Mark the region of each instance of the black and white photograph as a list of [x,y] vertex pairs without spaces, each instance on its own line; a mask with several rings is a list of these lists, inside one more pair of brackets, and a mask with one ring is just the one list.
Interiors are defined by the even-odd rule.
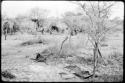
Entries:
[[123,24],[124,20],[124,3],[121,1],[39,1],[41,0],[35,1],[10,1],[4,0],[6,1],[1,1],[1,80],[5,82],[123,82],[123,32],[124,28]]

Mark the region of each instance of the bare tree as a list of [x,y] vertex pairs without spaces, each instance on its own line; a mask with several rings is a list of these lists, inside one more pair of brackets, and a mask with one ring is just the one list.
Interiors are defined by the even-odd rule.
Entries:
[[86,27],[88,28],[85,28],[85,32],[88,34],[89,40],[92,43],[93,47],[94,63],[93,73],[94,74],[90,75],[94,77],[95,75],[95,73],[98,61],[99,56],[103,57],[102,56],[102,55],[100,51],[100,47],[101,47],[100,45],[101,41],[106,35],[109,31],[116,27],[118,25],[111,25],[110,20],[109,22],[110,11],[111,13],[111,8],[114,4],[114,2],[103,2],[97,1],[99,2],[89,2],[88,4],[86,3],[77,2],[78,6],[83,10],[84,13],[85,11],[85,15],[88,16],[88,20],[89,19]]
[[59,56],[63,47],[63,45],[65,42],[66,41],[69,39],[69,43],[71,48],[71,37],[73,34],[75,29],[79,27],[77,26],[78,24],[77,16],[76,18],[75,15],[73,12],[66,12],[64,16],[63,17],[63,21],[68,27],[68,31],[69,29],[68,34],[64,40],[62,41],[61,46],[59,53]]

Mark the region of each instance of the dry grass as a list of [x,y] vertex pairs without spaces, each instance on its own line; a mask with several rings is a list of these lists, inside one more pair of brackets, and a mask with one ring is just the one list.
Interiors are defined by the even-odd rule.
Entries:
[[[18,74],[17,72],[15,72],[17,76],[19,81],[23,80],[30,81],[70,81],[68,80],[63,80],[57,75],[56,77],[55,75],[57,72],[53,69],[59,66],[60,66],[62,70],[64,71],[62,68],[67,64],[75,64],[79,66],[79,67],[90,71],[91,72],[92,72],[93,66],[93,62],[92,50],[88,49],[83,49],[89,45],[86,45],[86,41],[83,36],[83,40],[82,38],[82,35],[80,35],[72,37],[71,48],[69,42],[70,41],[66,41],[64,45],[59,58],[56,58],[60,55],[58,55],[61,41],[63,41],[64,37],[64,35],[60,36],[61,35],[45,35],[41,36],[41,39],[35,38],[32,36],[30,35],[29,37],[28,35],[24,36],[19,35],[19,39],[18,36],[16,34],[17,40],[12,40],[15,38],[13,35],[11,40],[11,38],[7,38],[9,39],[5,41],[2,40],[2,70],[4,70],[10,68],[15,68],[15,66],[18,70]],[[87,80],[82,79],[82,80],[77,78],[71,79],[71,81],[75,80],[78,81],[82,81],[89,82],[93,81],[98,82],[119,82],[123,80],[123,55],[119,50],[117,51],[109,52],[109,54],[107,56],[106,53],[107,51],[111,51],[112,50],[111,48],[107,49],[109,47],[103,47],[106,48],[104,52],[104,50],[101,50],[103,54],[103,60],[104,58],[105,62],[100,58],[99,60],[99,64],[97,72],[96,73],[97,75],[98,76],[93,79],[85,79]],[[37,63],[30,60],[31,57],[35,57],[36,56],[35,54],[39,52],[44,52],[45,50],[49,50],[47,51],[54,54],[48,58],[47,61],[50,64],[48,65],[47,65],[43,63]],[[44,73],[45,71],[43,70],[47,70],[46,68],[51,71],[48,73]],[[56,62],[57,62],[57,65],[51,65]],[[14,44],[19,45],[17,48]],[[22,71],[26,70],[28,73]],[[110,45],[110,44],[106,42],[106,44]],[[20,77],[19,75],[21,74],[21,78],[18,77]],[[26,56],[29,56],[27,59]],[[115,43],[116,44],[115,42],[113,45],[113,47]],[[111,41],[110,41],[111,43],[113,42]],[[37,64],[38,68],[36,66]],[[52,68],[49,67],[53,66],[52,67]],[[30,76],[32,77],[27,77]],[[49,79],[48,77],[49,75]]]

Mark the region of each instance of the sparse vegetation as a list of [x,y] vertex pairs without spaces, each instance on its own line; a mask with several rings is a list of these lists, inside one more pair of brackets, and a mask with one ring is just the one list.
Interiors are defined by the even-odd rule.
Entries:
[[11,74],[11,73],[6,70],[7,71],[2,71],[1,73],[2,77],[10,79],[15,79],[17,77]]
[[38,40],[32,39],[34,40],[29,40],[20,44],[22,45],[20,46],[24,46],[36,44],[47,44],[47,41],[44,39],[36,39]]
[[2,50],[1,68],[2,70],[1,75],[3,81],[38,81],[43,82],[58,81],[62,81],[93,82],[122,82],[123,80],[123,24],[123,20],[119,19],[120,18],[115,18],[111,20],[109,18],[111,12],[110,9],[114,4],[107,2],[90,2],[86,3],[78,2],[73,2],[79,7],[75,13],[70,11],[63,14],[61,18],[54,18],[48,17],[50,11],[42,9],[38,7],[33,8],[25,15],[19,15],[14,18],[9,18],[6,14],[2,15],[2,40],[1,44]]

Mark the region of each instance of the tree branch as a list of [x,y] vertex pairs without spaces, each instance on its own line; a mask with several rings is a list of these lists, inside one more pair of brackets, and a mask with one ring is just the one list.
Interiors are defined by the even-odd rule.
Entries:
[[101,10],[100,12],[102,12],[108,9],[114,5],[113,3],[107,7],[106,8]]
[[96,16],[95,13],[94,7],[91,3],[90,1],[90,4],[93,10],[94,16]]
[[88,40],[90,40],[90,42],[92,43],[93,47],[94,45],[93,41],[89,39],[89,35],[88,36]]
[[105,34],[109,31],[113,29],[113,28],[118,26],[119,25],[115,25],[111,27],[109,27],[101,33],[99,34],[100,36],[99,40],[100,39],[103,37],[104,33]]
[[82,8],[88,17],[89,17],[92,24],[92,28],[93,26],[93,21],[91,17],[87,11],[85,9],[85,4],[83,4],[83,5],[79,3],[79,4]]
[[99,12],[98,16],[100,19],[100,11],[99,0],[98,3],[98,12]]

